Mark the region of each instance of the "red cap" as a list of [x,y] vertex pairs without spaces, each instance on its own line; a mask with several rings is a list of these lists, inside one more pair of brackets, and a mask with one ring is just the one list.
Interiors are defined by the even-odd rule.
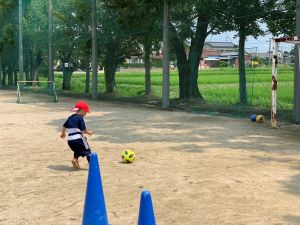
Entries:
[[89,107],[87,103],[83,101],[78,101],[75,105],[74,109],[72,109],[72,112],[75,112],[79,110],[84,110],[86,112],[90,113],[90,111]]

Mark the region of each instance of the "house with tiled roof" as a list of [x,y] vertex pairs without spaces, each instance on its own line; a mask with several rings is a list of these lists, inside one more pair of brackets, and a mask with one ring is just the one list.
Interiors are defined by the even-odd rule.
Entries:
[[[238,56],[238,46],[234,44],[231,42],[206,42],[204,46],[203,50],[199,67],[203,69],[204,68],[218,67],[220,64],[220,62],[226,62],[228,66],[232,66],[236,67],[239,65]],[[245,59],[247,64],[249,62],[251,57],[249,54],[245,54]]]

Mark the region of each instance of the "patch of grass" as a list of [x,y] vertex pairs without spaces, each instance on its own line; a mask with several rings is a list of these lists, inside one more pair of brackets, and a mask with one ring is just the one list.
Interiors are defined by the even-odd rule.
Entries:
[[[199,87],[200,91],[207,102],[226,104],[237,104],[239,101],[239,82],[238,69],[234,68],[223,68],[217,69],[203,70],[199,71]],[[267,68],[247,68],[247,91],[248,101],[250,105],[269,108],[271,104],[271,68],[265,67]],[[144,95],[144,72],[137,72],[127,73],[118,72],[116,75],[117,91],[119,96],[137,96]],[[283,67],[278,69],[278,106],[285,109],[291,109],[293,102],[293,90],[294,68]],[[72,92],[80,93],[84,93],[85,89],[85,73],[74,73],[72,77],[71,86]],[[154,96],[161,97],[162,93],[162,72],[151,72],[152,94]],[[179,90],[178,86],[179,82],[178,72],[173,70],[170,74],[170,98],[179,98]],[[105,92],[104,78],[104,74],[98,74],[98,88],[99,92]],[[58,90],[62,89],[62,73],[55,73],[55,82]],[[90,88],[93,86],[90,82]]]

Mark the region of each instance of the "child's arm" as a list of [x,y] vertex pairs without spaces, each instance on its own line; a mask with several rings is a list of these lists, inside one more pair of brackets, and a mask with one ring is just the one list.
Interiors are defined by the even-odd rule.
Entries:
[[92,131],[88,130],[83,130],[82,133],[85,134],[92,135],[94,133]]
[[66,136],[66,128],[64,127],[63,126],[60,137],[63,138],[67,137]]

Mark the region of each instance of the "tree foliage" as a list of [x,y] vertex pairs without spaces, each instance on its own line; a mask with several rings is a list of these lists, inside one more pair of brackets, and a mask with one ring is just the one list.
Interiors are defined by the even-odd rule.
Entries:
[[[170,12],[170,30],[171,52],[175,57],[179,73],[179,97],[183,99],[198,98],[202,99],[201,86],[198,81],[199,71],[199,65],[205,41],[208,35],[228,31],[235,31],[239,40],[240,103],[247,104],[246,80],[244,56],[245,52],[245,42],[248,36],[256,37],[265,34],[261,24],[266,23],[270,32],[275,35],[281,34],[294,35],[295,25],[295,13],[296,5],[294,0],[186,0],[169,0]],[[147,96],[151,94],[151,80],[150,71],[151,53],[162,50],[162,36],[163,0],[97,0],[97,22],[98,64],[104,66],[106,93],[117,92],[115,74],[118,66],[123,63],[125,59],[133,55],[144,57],[145,65],[145,88]],[[64,76],[63,89],[70,90],[72,74],[76,69],[86,70],[87,77],[86,92],[89,92],[89,71],[91,60],[91,2],[79,0],[66,0],[62,1],[54,0],[54,31],[53,40],[55,62],[61,61]],[[38,79],[39,75],[47,72],[46,68],[48,60],[48,0],[23,0],[24,8],[24,69],[27,81]],[[0,67],[3,84],[15,84],[18,66],[18,0],[0,0]]]
[[285,35],[291,36],[295,35],[296,21],[296,1],[294,0],[274,0],[269,2],[268,8],[268,12],[264,18],[263,17],[264,22],[266,22],[271,33],[276,36],[284,34]]

